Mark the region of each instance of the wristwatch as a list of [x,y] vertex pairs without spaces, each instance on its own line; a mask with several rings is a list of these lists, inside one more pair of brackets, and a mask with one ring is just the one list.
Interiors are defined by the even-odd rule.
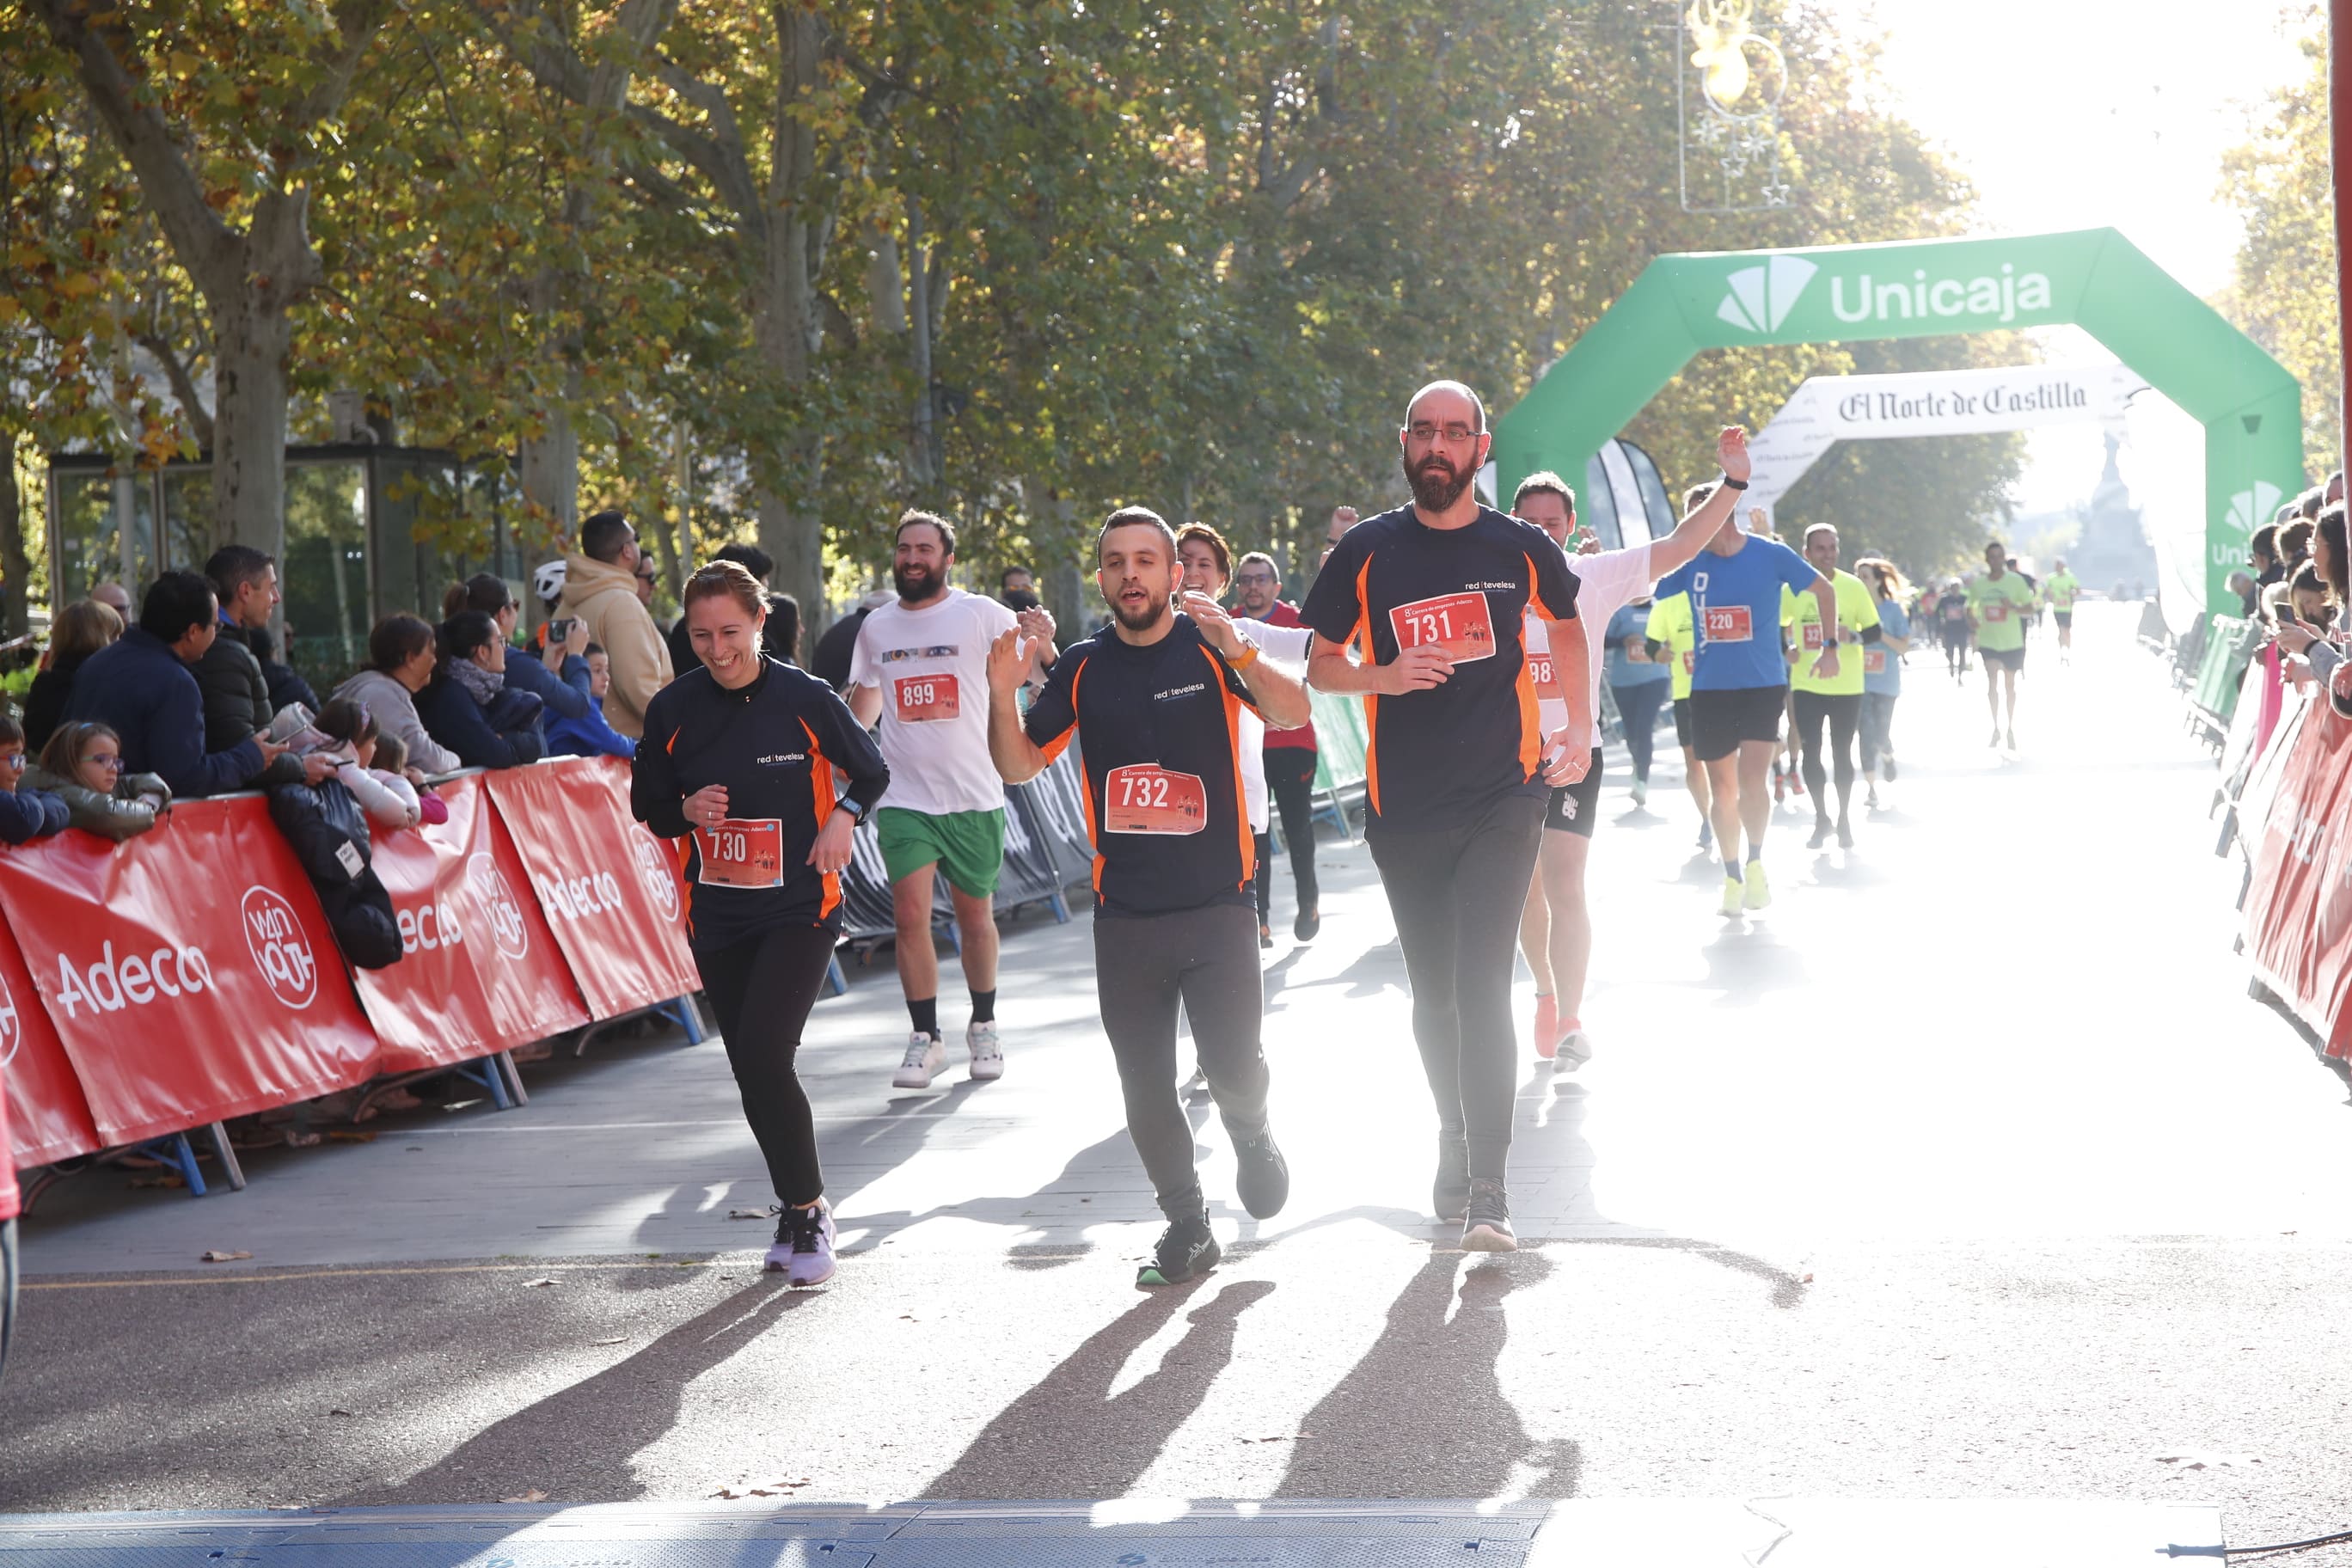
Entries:
[[1243,647],[1241,652],[1228,659],[1228,663],[1238,672],[1245,669],[1255,663],[1262,655],[1262,650],[1245,636],[1241,636]]

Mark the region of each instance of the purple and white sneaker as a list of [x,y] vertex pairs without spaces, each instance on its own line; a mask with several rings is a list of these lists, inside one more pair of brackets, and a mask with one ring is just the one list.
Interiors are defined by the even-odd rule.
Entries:
[[805,1207],[782,1206],[774,1241],[765,1255],[764,1270],[785,1273],[791,1287],[809,1287],[824,1283],[835,1273],[835,1240],[836,1229],[828,1206],[821,1198],[817,1204]]

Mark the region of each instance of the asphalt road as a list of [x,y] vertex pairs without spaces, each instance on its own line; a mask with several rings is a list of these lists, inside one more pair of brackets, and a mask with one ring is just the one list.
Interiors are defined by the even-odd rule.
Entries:
[[[2352,1526],[2343,1324],[2352,1321],[2352,1136],[2343,1085],[2245,991],[2231,946],[2235,871],[2211,856],[2210,760],[2187,741],[2157,664],[2131,645],[2136,611],[2088,605],[2071,669],[2036,639],[2016,758],[1987,749],[1981,692],[1918,658],[1896,725],[1904,782],[1852,852],[1807,853],[1794,814],[1768,846],[1779,902],[1759,921],[1721,922],[1688,804],[1670,779],[1633,812],[1616,753],[1594,862],[1596,1060],[1571,1078],[1529,1061],[1514,1168],[1524,1252],[1474,1261],[1423,1219],[1431,1131],[1387,910],[1362,849],[1331,843],[1323,936],[1268,954],[1276,1120],[1298,1176],[1291,1209],[1258,1225],[1230,1202],[1230,1146],[1202,1106],[1200,1141],[1229,1261],[1197,1287],[1139,1295],[1131,1270],[1157,1231],[1097,1025],[1087,928],[1023,921],[1005,944],[1006,1079],[907,1096],[887,1087],[906,1024],[888,973],[868,969],[817,1013],[806,1058],[847,1256],[830,1289],[789,1293],[747,1263],[756,1226],[725,1216],[769,1199],[716,1045],[621,1042],[532,1073],[533,1104],[506,1117],[469,1109],[404,1117],[371,1142],[257,1159],[247,1193],[197,1202],[93,1173],[53,1194],[26,1226],[24,1330],[0,1395],[0,1508],[21,1510],[411,1502],[1087,1498],[2041,1497],[2221,1502],[2234,1542]],[[256,1255],[226,1269],[195,1261],[214,1246]]]

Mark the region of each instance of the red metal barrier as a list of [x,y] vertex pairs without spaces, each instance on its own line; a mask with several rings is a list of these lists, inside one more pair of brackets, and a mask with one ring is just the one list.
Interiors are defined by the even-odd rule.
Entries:
[[2289,699],[2284,715],[2240,804],[2242,824],[2261,826],[2247,835],[2252,871],[2244,908],[2247,955],[2259,979],[2339,1057],[2352,1048],[2352,837],[2342,832],[2352,756],[2352,725],[2331,713],[2324,701]]
[[672,847],[631,818],[627,799],[629,766],[622,758],[585,758],[487,773],[490,795],[529,868],[530,886],[594,1017],[600,1020],[666,1001],[698,989],[699,976],[685,938],[685,891]]
[[0,1145],[10,1157],[0,1164],[0,1183],[13,1182],[13,1170],[53,1162],[104,1147],[81,1088],[12,934],[0,926],[0,1097],[5,1097],[12,1118]]
[[373,843],[374,868],[392,895],[404,950],[401,961],[383,970],[356,973],[360,995],[384,1050],[379,1070],[396,1073],[469,1060],[578,1027],[590,1020],[579,989],[534,897],[521,860],[478,774],[448,780],[436,790],[449,808],[447,823],[377,836]]

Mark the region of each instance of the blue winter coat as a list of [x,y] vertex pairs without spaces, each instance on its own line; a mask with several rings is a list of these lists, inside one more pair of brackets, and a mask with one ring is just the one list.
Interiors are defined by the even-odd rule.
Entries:
[[65,721],[96,721],[110,726],[121,738],[125,772],[157,773],[180,799],[227,794],[244,787],[264,771],[260,747],[250,737],[220,752],[205,752],[205,720],[203,695],[194,674],[166,643],[134,624],[114,643],[90,656],[78,672],[64,714]]

